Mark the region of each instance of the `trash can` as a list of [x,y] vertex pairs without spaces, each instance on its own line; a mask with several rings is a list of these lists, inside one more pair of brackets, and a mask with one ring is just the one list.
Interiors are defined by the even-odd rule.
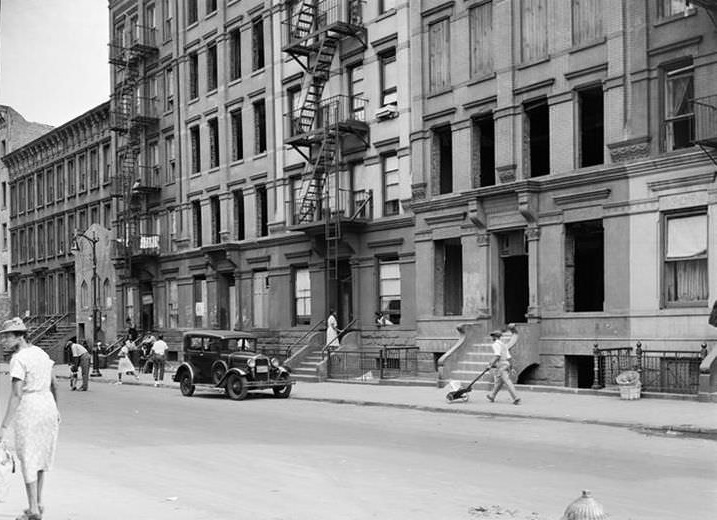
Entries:
[[631,370],[622,372],[616,377],[616,381],[619,386],[621,399],[628,400],[633,400],[640,399],[641,395],[641,386],[640,375],[637,371]]

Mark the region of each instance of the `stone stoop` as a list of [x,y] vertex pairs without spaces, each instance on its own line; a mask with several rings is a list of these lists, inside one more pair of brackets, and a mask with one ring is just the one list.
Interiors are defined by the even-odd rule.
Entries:
[[44,350],[56,364],[61,364],[65,362],[65,357],[64,348],[68,339],[76,334],[76,327],[74,324],[70,325],[61,325],[57,324],[55,331],[44,335],[36,344],[36,345]]
[[[450,374],[450,380],[458,381],[466,385],[470,383],[475,377],[483,371],[494,357],[491,343],[474,343],[466,352],[464,357],[458,364],[458,368]],[[487,373],[475,386],[479,387],[486,383],[492,384],[492,380]]]
[[317,367],[322,360],[321,353],[323,346],[322,347],[315,349],[308,354],[304,358],[298,366],[292,369],[292,376],[296,381],[313,382],[318,382],[319,380],[317,373]]

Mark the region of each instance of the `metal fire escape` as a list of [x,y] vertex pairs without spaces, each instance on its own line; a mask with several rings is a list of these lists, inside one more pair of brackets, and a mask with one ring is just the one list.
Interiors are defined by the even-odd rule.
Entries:
[[159,120],[156,93],[149,92],[149,85],[145,73],[147,63],[157,57],[156,29],[134,23],[127,32],[117,35],[110,43],[110,62],[113,70],[114,84],[111,98],[110,119],[111,129],[116,133],[116,167],[113,173],[111,191],[116,201],[117,211],[115,233],[117,247],[114,254],[118,267],[124,268],[125,279],[132,278],[132,261],[159,254],[159,236],[142,233],[143,222],[148,219],[147,204],[160,190],[157,166],[142,166],[140,161],[147,131],[155,127]]
[[[286,142],[305,158],[300,195],[293,200],[291,212],[294,228],[316,233],[322,228],[325,257],[325,267],[327,286],[327,296],[327,306],[335,306],[339,275],[338,267],[342,234],[342,219],[346,220],[347,212],[353,214],[349,220],[363,213],[370,200],[370,196],[362,200],[351,199],[351,204],[347,208],[339,185],[342,149],[348,135],[353,135],[366,144],[368,129],[363,117],[366,100],[340,95],[324,98],[324,91],[332,74],[332,63],[341,43],[352,39],[364,47],[366,32],[363,25],[361,0],[305,0],[287,3],[283,51],[294,59],[304,70],[299,107],[289,112],[286,117]],[[354,202],[360,208],[355,211]]]

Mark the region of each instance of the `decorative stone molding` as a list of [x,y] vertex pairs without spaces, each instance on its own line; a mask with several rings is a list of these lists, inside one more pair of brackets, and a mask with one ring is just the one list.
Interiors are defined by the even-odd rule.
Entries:
[[643,136],[627,140],[608,144],[608,148],[610,151],[611,159],[615,162],[626,162],[649,157],[651,148],[651,136]]
[[710,172],[677,178],[665,179],[646,183],[652,192],[673,189],[681,189],[686,187],[713,183],[717,176],[717,172]]
[[539,240],[541,232],[539,227],[535,226],[535,227],[531,226],[527,228],[526,228],[524,232],[526,240],[529,241],[535,241]]
[[490,234],[486,233],[478,233],[476,236],[477,241],[477,245],[480,247],[485,247],[489,246],[490,242]]
[[423,182],[424,183],[416,183],[411,185],[412,193],[412,200],[426,200],[426,195],[427,183]]
[[526,191],[518,192],[518,210],[528,223],[535,224],[538,220],[538,197],[537,193]]
[[468,218],[479,231],[480,232],[485,232],[487,227],[487,219],[482,199],[473,199],[468,202]]
[[496,172],[501,184],[510,183],[516,181],[516,171],[517,165],[515,164],[503,165],[505,166],[496,167]]
[[572,193],[564,195],[559,195],[553,196],[554,205],[561,206],[571,204],[576,204],[606,199],[607,199],[612,191],[608,188],[604,188],[604,189],[587,192],[577,193]]

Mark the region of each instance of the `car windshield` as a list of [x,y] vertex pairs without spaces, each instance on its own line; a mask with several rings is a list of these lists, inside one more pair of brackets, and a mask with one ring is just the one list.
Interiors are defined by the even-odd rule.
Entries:
[[231,338],[229,339],[222,340],[222,350],[227,351],[233,352],[238,351],[255,351],[255,340],[250,338]]

